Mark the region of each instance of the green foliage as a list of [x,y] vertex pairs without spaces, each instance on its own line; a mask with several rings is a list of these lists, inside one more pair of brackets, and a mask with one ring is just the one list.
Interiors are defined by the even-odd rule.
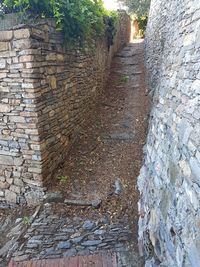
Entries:
[[146,15],[142,16],[139,16],[137,19],[139,27],[140,32],[140,36],[144,36],[145,34],[147,24],[148,18],[148,16]]
[[122,76],[121,78],[120,76],[119,82],[122,83],[127,83],[129,79],[129,76]]
[[29,217],[25,216],[22,218],[22,223],[25,225],[30,225],[31,223],[31,221]]
[[66,176],[58,176],[57,179],[60,183],[66,183],[68,179],[68,177]]
[[140,16],[147,15],[149,11],[150,5],[151,0],[118,0],[118,2],[124,6],[128,7],[129,12],[132,14],[137,14],[135,15]]
[[21,12],[27,14],[31,17],[54,17],[56,20],[58,30],[62,31],[64,35],[65,39],[68,43],[73,43],[78,41],[80,45],[84,45],[85,42],[90,43],[91,39],[95,37],[100,36],[105,30],[105,17],[111,16],[114,22],[116,19],[116,14],[110,13],[103,7],[103,0],[38,0],[3,0],[3,13]]

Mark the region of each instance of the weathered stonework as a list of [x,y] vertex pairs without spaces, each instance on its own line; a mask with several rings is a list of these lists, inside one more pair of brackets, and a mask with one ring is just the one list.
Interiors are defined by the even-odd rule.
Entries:
[[54,20],[44,20],[33,26],[12,26],[18,21],[14,19],[8,22],[4,21],[0,24],[3,29],[0,33],[0,201],[14,202],[20,204],[35,204],[43,198],[43,187],[46,180],[50,179],[58,166],[64,159],[71,144],[78,133],[78,129],[90,110],[98,95],[102,91],[109,73],[111,59],[116,51],[128,41],[130,19],[124,12],[120,12],[120,21],[114,44],[109,50],[104,36],[93,44],[94,48],[84,52],[79,49],[66,49],[63,45],[62,35],[56,31]]
[[146,38],[146,62],[152,99],[152,108],[147,143],[145,149],[145,161],[138,180],[138,184],[140,192],[139,211],[140,216],[139,223],[139,243],[146,257],[146,266],[187,267],[195,267],[200,266],[200,151],[200,34],[200,0],[172,0],[166,1],[152,0],[151,8]]

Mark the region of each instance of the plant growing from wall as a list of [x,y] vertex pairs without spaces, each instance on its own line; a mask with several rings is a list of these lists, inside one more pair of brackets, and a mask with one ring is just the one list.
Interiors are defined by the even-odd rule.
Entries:
[[18,12],[22,13],[27,14],[31,17],[38,17],[43,18],[48,17],[52,17],[56,19],[57,29],[63,32],[65,40],[68,44],[77,42],[81,45],[88,44],[95,38],[102,35],[105,31],[106,27],[106,17],[110,17],[114,25],[116,22],[116,13],[110,12],[106,10],[103,6],[102,0],[35,0],[2,0],[1,3],[1,12],[6,13]]

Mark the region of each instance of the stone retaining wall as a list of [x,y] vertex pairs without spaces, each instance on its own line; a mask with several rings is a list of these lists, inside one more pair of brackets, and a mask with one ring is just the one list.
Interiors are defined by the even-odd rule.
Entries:
[[143,247],[146,260],[146,266],[187,267],[195,267],[200,266],[200,0],[180,0],[152,0],[150,15],[146,37],[146,63],[149,76],[149,82],[152,99],[152,107],[147,144],[145,148],[145,161],[138,180],[140,194],[139,211],[140,215],[139,224],[139,238],[140,248]]
[[0,31],[0,201],[4,201],[21,204],[35,204],[42,199],[44,194],[43,187],[45,181],[52,178],[59,164],[63,162],[66,156],[69,146],[78,134],[79,127],[86,118],[93,104],[104,87],[109,73],[111,60],[115,52],[128,41],[130,18],[121,10],[119,24],[114,44],[109,50],[104,36],[94,43],[92,48],[85,51],[78,49],[66,49],[63,45],[62,35],[55,30],[55,23],[51,20],[43,20],[33,26],[15,25],[18,20],[6,18],[10,21],[1,21],[2,31]]

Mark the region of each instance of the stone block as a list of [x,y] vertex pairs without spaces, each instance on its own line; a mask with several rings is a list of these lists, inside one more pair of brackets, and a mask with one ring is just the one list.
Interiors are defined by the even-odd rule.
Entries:
[[28,185],[33,186],[31,185],[41,187],[43,186],[43,182],[42,181],[38,181],[29,179],[23,178],[23,182]]
[[6,182],[1,182],[0,180],[0,188],[3,189],[8,189],[9,188],[9,184]]
[[11,106],[8,104],[1,104],[0,102],[0,112],[5,113],[7,113],[11,111]]
[[6,180],[5,176],[0,176],[0,182],[5,182]]
[[45,32],[39,29],[33,28],[31,30],[31,37],[36,38],[34,39],[45,40]]
[[9,43],[7,42],[0,42],[0,52],[4,51],[9,50]]
[[20,187],[19,187],[15,185],[11,185],[9,189],[11,191],[17,193],[15,194],[20,194],[21,192],[21,191]]
[[[7,73],[0,73],[0,79],[5,78],[7,77]],[[1,92],[1,88],[0,90]]]
[[5,190],[5,198],[8,203],[16,203],[17,195],[16,193],[9,190]]
[[14,180],[14,184],[20,187],[23,187],[24,185],[23,181],[21,179],[15,178]]
[[19,39],[26,39],[30,37],[30,30],[28,29],[18,29],[20,30],[15,30],[14,33],[14,38]]
[[26,121],[24,117],[18,116],[10,116],[9,120],[10,118],[10,122],[21,123],[26,123]]
[[13,184],[13,178],[6,178],[6,181],[9,185]]
[[50,85],[52,89],[56,89],[57,87],[57,81],[55,76],[50,76],[49,78],[50,82]]
[[5,195],[5,194],[4,190],[1,190],[0,188],[0,197],[4,197]]
[[12,156],[4,155],[0,155],[0,165],[13,166],[14,165],[14,161]]
[[14,49],[20,51],[24,49],[30,49],[32,45],[31,46],[31,42],[30,39],[21,39],[17,40],[14,40],[12,43],[12,45]]
[[5,69],[6,65],[6,60],[4,59],[0,59],[0,69]]
[[28,206],[35,206],[41,204],[42,200],[43,202],[44,196],[44,192],[39,190],[32,190],[30,191],[25,193],[24,195],[27,202]]
[[17,166],[22,166],[24,161],[25,160],[21,157],[15,157],[14,160],[14,165]]
[[30,167],[29,166],[28,171],[32,173],[41,174],[42,172],[42,168],[36,167]]
[[189,162],[190,164],[191,169],[192,173],[196,179],[200,186],[200,161],[199,163],[195,157],[192,157]]
[[32,55],[23,55],[25,56],[20,56],[19,61],[20,62],[30,62],[34,61],[34,56]]
[[1,31],[0,36],[0,41],[10,41],[13,37],[13,31],[12,30],[10,31]]
[[50,53],[46,56],[46,60],[49,61],[56,61],[57,58],[56,53]]

